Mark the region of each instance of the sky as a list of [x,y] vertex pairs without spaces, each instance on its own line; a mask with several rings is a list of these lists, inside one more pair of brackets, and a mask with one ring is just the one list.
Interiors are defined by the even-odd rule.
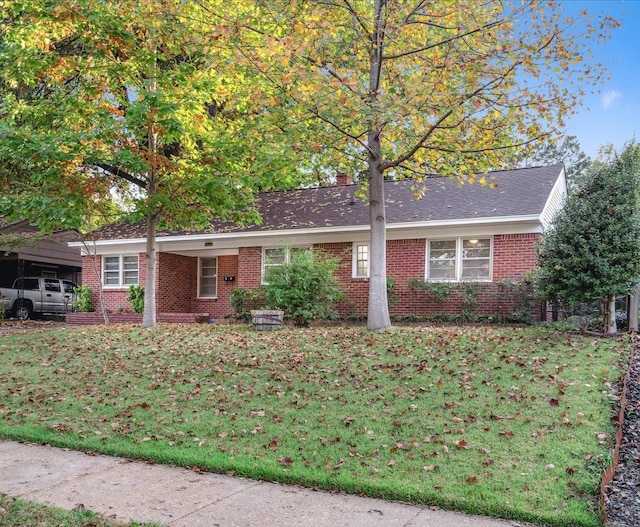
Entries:
[[634,138],[640,142],[640,0],[564,0],[565,10],[574,10],[587,8],[591,14],[604,13],[612,16],[622,24],[620,28],[613,30],[611,38],[593,48],[594,60],[602,62],[607,66],[610,78],[597,88],[599,92],[585,97],[584,106],[577,109],[577,114],[567,122],[566,133],[577,137],[583,151],[593,159],[601,146],[611,143],[619,150],[628,141]]

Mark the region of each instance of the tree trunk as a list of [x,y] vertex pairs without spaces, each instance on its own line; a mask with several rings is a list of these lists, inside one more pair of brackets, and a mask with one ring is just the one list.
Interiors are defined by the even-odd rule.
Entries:
[[605,311],[605,315],[606,319],[605,324],[605,332],[609,334],[617,333],[616,317],[615,302],[615,295],[612,295],[607,298],[607,307]]
[[142,327],[147,328],[156,326],[155,278],[156,262],[155,234],[156,226],[156,219],[154,214],[149,214],[146,221],[147,225],[146,230],[146,251],[145,256],[146,266],[145,279],[144,306]]
[[[157,157],[157,135],[152,121],[148,126],[148,149],[151,166],[148,174],[147,191],[148,208],[146,222],[146,251],[145,256],[146,262],[144,307],[142,325],[143,328],[155,327],[157,323],[156,319],[155,282],[156,260],[156,230],[157,218],[154,210],[152,204],[157,188],[157,170],[158,166]],[[153,93],[156,89],[156,80],[154,76],[151,76],[148,89]]]
[[628,327],[629,331],[638,332],[639,301],[640,293],[640,284],[637,284],[633,294],[630,299],[628,313]]
[[370,231],[370,247],[371,253],[368,310],[368,317],[367,326],[369,330],[380,330],[391,326],[388,307],[386,271],[386,216],[385,209],[384,176],[380,168],[383,159],[380,138],[381,128],[378,115],[380,81],[382,73],[383,47],[385,35],[385,22],[383,12],[385,0],[374,0],[374,11],[373,30],[371,34],[370,68],[369,75],[369,102],[372,112],[369,123],[369,130],[367,140],[369,177]]
[[380,144],[378,135],[374,132],[369,132],[369,146],[370,150],[369,159],[370,245],[371,252],[370,269],[368,313],[367,326],[369,330],[379,330],[387,328],[391,325],[388,307],[386,272],[386,218],[385,211],[384,178],[379,169],[379,162]]

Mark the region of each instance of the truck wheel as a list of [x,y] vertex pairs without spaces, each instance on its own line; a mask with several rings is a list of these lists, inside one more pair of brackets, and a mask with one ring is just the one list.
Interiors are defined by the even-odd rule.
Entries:
[[15,305],[14,313],[16,318],[22,321],[28,320],[31,316],[31,310],[29,304],[25,302],[23,302]]

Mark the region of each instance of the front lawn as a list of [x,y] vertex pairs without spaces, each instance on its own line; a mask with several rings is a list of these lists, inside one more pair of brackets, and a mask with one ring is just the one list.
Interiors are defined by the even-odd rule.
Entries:
[[361,328],[284,329],[277,332],[255,332],[243,326],[165,325],[149,330],[131,326],[74,327],[0,337],[0,436],[199,468],[206,470],[357,493],[553,525],[600,525],[596,501],[600,475],[610,456],[615,386],[632,351],[629,337],[606,340],[562,333],[546,328],[396,328],[372,334]]

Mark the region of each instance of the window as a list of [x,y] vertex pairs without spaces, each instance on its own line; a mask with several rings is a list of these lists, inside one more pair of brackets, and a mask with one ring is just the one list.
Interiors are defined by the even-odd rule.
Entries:
[[459,239],[449,240],[430,240],[428,245],[427,270],[426,274],[427,280],[442,281],[487,281],[491,279],[491,239]]
[[45,287],[45,291],[56,292],[61,292],[61,290],[60,281],[56,279],[46,278],[44,280]]
[[303,246],[301,247],[292,247],[263,248],[262,261],[262,270],[263,284],[265,274],[268,268],[280,266],[291,261],[292,256],[298,252],[311,250],[311,248],[307,246]]
[[199,258],[198,297],[208,297],[213,298],[217,297],[217,258],[213,257],[214,258]]
[[369,276],[369,245],[361,243],[353,243],[353,278],[365,278]]
[[103,285],[107,286],[120,287],[132,285],[137,285],[139,282],[138,255],[116,255],[114,256],[103,256]]
[[73,294],[74,290],[77,286],[73,282],[67,281],[63,281],[63,284],[64,292]]

